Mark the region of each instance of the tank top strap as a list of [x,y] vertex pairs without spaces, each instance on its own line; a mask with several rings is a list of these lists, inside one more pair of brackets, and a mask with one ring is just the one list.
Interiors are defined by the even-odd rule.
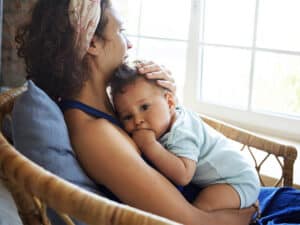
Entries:
[[87,105],[79,101],[73,100],[67,100],[67,99],[59,102],[59,106],[63,112],[69,109],[78,109],[86,113],[87,114],[96,118],[101,118],[105,119],[121,128],[123,128],[123,127],[119,120],[108,114],[97,109]]

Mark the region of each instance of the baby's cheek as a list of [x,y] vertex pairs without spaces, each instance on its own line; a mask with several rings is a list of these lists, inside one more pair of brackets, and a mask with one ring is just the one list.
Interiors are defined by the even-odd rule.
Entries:
[[165,124],[161,123],[155,127],[157,128],[155,132],[156,138],[157,139],[161,137],[166,131]]
[[124,129],[125,129],[127,133],[131,134],[133,129],[131,125],[128,123],[123,123]]

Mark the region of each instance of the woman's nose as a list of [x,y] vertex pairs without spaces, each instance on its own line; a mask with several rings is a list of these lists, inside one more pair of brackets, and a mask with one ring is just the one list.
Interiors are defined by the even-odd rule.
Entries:
[[133,45],[126,36],[126,39],[127,49],[131,49],[133,46]]

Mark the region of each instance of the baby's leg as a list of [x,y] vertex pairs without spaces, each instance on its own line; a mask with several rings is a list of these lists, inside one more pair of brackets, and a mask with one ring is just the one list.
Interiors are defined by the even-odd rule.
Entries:
[[200,209],[207,211],[211,211],[221,209],[236,209],[240,208],[240,198],[238,193],[231,185],[227,184],[214,184],[205,188],[199,193],[194,202],[193,205]]

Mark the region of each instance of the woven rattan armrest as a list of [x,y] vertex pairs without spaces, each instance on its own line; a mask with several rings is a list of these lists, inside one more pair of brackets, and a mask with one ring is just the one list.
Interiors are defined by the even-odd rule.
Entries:
[[[294,163],[297,157],[297,150],[295,147],[266,138],[254,133],[237,127],[219,120],[201,114],[200,117],[209,125],[218,131],[222,133],[227,137],[233,140],[242,144],[241,150],[248,149],[255,163],[256,169],[260,177],[262,186],[265,186],[263,176],[260,172],[261,167],[268,157],[272,155],[276,158],[281,167],[282,171],[282,175],[273,186],[282,186],[280,185],[289,186],[293,186],[293,173]],[[255,156],[252,151],[253,148],[268,153],[262,161],[258,163]],[[280,158],[284,159],[282,164]]]
[[0,124],[2,128],[2,123],[5,116],[11,114],[15,99],[17,97],[24,92],[27,88],[25,85],[17,88],[14,88],[0,94]]

